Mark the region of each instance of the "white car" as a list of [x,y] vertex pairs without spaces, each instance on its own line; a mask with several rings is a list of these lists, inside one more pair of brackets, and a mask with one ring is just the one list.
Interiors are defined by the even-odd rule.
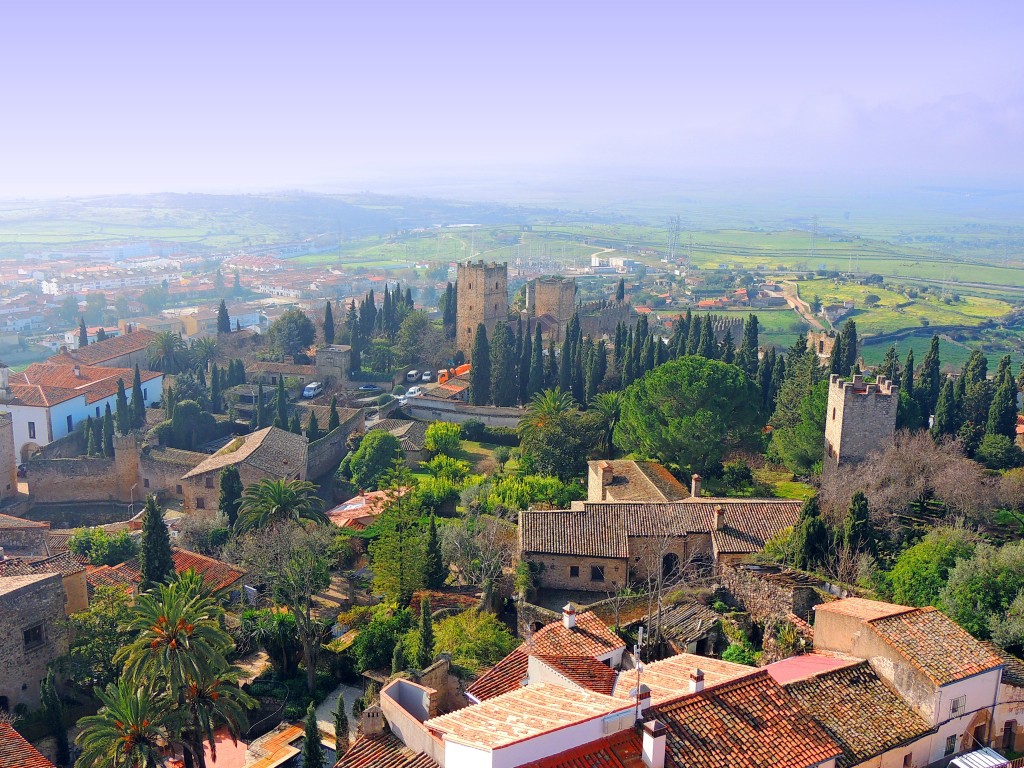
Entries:
[[405,396],[408,398],[410,397],[414,397],[418,396],[422,394],[422,388],[418,386],[410,387]]
[[422,382],[431,382],[433,379],[433,375],[431,371],[424,371],[420,378]]
[[301,395],[305,398],[313,398],[319,395],[323,392],[323,384],[319,382],[312,382],[305,386]]

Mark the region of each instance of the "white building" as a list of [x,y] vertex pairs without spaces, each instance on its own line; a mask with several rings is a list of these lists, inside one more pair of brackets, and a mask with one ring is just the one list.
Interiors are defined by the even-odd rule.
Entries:
[[[80,328],[76,328],[64,332],[64,345],[69,349],[78,349],[80,342]],[[100,326],[87,327],[87,332],[88,344],[95,344],[99,339]],[[106,338],[116,337],[121,335],[121,330],[116,326],[111,327],[102,327]]]
[[[80,423],[90,417],[103,417],[108,402],[112,411],[116,409],[117,382],[122,379],[130,402],[134,373],[133,369],[53,363],[33,363],[22,373],[13,373],[0,362],[0,411],[11,413],[13,419],[15,461],[26,462],[38,449],[69,434]],[[163,373],[142,370],[141,375],[143,395],[146,404],[159,401],[162,395]]]

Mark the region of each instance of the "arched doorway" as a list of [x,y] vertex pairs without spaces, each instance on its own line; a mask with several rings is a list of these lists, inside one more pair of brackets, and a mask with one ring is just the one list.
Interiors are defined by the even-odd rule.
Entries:
[[677,578],[680,574],[680,560],[677,554],[669,552],[663,556],[662,565],[662,579],[669,580]]
[[21,463],[27,463],[31,457],[40,451],[40,446],[33,442],[28,442],[23,445],[21,449]]

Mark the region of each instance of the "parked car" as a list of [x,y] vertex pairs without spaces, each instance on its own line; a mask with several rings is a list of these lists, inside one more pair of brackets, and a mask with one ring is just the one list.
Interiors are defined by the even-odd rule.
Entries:
[[414,382],[418,381],[420,376],[420,372],[414,369],[407,372],[406,377],[406,382]]
[[421,382],[430,382],[433,380],[433,376],[432,372],[428,370],[423,372],[420,377]]
[[301,395],[305,398],[313,398],[323,393],[323,384],[319,382],[312,382],[305,386]]
[[418,386],[410,387],[406,394],[406,398],[418,396],[422,394],[422,388]]
[[373,391],[377,391],[381,388],[374,384],[365,384],[357,388],[361,391],[366,391],[368,392]]

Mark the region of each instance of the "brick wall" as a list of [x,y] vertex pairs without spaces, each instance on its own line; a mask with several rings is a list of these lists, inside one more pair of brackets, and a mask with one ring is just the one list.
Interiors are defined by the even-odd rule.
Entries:
[[68,643],[64,624],[64,593],[60,574],[44,574],[36,576],[10,577],[0,579],[0,652],[0,704],[6,699],[7,708],[12,710],[20,703],[32,708],[38,707],[40,686],[50,662],[67,652]]

